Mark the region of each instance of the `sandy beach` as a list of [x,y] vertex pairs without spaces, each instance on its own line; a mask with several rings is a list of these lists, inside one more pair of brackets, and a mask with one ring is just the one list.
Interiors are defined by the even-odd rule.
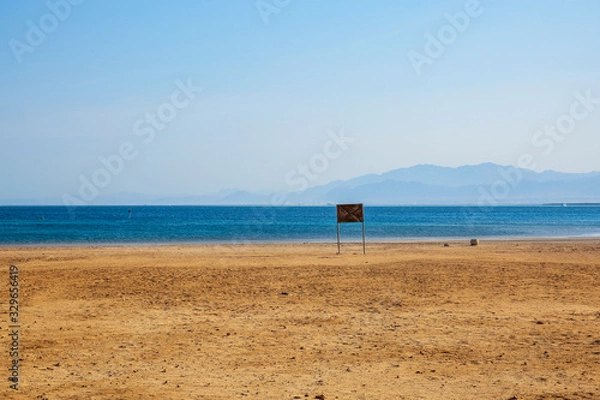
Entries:
[[[560,241],[484,241],[478,246],[468,246],[468,241],[450,242],[449,248],[438,242],[368,244],[366,257],[360,245],[345,244],[338,256],[336,244],[204,245],[169,246],[0,248],[2,318],[0,364],[4,373],[0,390],[1,399],[416,399],[600,399],[600,240]],[[9,269],[11,264],[19,267],[19,391],[10,389]]]

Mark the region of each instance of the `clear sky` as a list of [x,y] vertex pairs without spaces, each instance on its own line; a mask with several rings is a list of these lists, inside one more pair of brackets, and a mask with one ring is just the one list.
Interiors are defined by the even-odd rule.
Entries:
[[60,198],[66,193],[76,194],[85,180],[93,183],[101,194],[125,192],[172,195],[195,195],[231,188],[255,190],[293,190],[289,183],[294,174],[310,174],[310,186],[423,163],[451,166],[489,162],[517,166],[521,155],[528,154],[538,168],[572,172],[600,171],[600,2],[595,0],[442,0],[420,1],[221,0],[139,1],[51,0],[47,1],[3,1],[0,9],[0,198]]

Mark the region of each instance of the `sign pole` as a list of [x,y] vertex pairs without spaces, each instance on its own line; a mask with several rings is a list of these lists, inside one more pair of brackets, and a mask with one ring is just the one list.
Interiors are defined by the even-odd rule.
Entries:
[[362,230],[363,248],[363,254],[366,255],[366,248],[365,231],[365,224],[363,220],[362,225]]
[[341,248],[340,239],[341,241],[340,234],[340,225],[341,224],[337,223],[337,235],[338,253],[336,254],[340,254],[341,252]]

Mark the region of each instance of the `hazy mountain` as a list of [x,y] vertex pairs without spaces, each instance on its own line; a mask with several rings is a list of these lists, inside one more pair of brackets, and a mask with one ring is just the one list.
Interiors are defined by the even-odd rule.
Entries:
[[[292,205],[314,205],[349,202],[362,202],[367,204],[380,205],[406,204],[411,205],[436,204],[481,204],[485,205],[508,204],[529,204],[583,202],[600,202],[600,172],[582,174],[551,171],[538,172],[490,163],[453,168],[430,165],[419,165],[408,168],[397,169],[381,174],[368,174],[344,181],[339,180],[300,192],[287,193],[283,197],[283,204]],[[273,195],[228,189],[212,195],[202,196],[147,199],[143,204],[183,204],[272,205]],[[117,199],[111,198],[110,204],[118,204]]]
[[[114,205],[271,205],[312,205],[361,202],[372,205],[479,204],[485,205],[508,204],[579,203],[600,203],[600,172],[580,174],[551,171],[537,172],[530,170],[485,163],[480,165],[464,166],[454,168],[431,165],[421,165],[394,170],[381,174],[368,174],[344,181],[340,180],[299,192],[280,194],[260,193],[230,189],[224,189],[214,194],[198,196],[163,196],[128,193],[100,196],[91,204]],[[0,204],[16,204],[29,205],[52,204],[62,205],[60,199],[0,200]],[[273,204],[274,199],[284,199]]]
[[600,172],[583,174],[546,171],[540,173],[530,170],[485,163],[478,165],[453,168],[430,165],[422,165],[390,171],[379,175],[371,174],[344,181],[337,181],[330,184],[312,188],[288,196],[290,203],[313,204],[348,202],[363,202],[373,204],[522,204],[558,202],[600,202]]

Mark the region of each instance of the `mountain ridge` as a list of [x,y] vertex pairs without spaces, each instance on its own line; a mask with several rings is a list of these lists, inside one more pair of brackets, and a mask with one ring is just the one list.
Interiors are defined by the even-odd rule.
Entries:
[[[570,173],[548,170],[540,172],[487,162],[481,164],[446,167],[429,164],[420,164],[405,168],[399,168],[379,174],[370,173],[345,180],[336,180],[323,185],[314,186],[298,192],[270,193],[231,189],[224,189],[212,194],[183,196],[149,195],[134,193],[121,193],[99,196],[91,205],[284,205],[316,205],[360,202],[373,205],[500,205],[507,204],[600,203],[600,172]],[[61,205],[60,200],[38,199],[0,200],[0,205]]]

